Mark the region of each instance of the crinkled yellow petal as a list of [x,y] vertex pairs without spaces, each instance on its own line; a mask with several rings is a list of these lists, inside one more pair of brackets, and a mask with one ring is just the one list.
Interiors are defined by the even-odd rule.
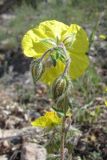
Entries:
[[58,117],[57,113],[55,112],[46,112],[46,114],[45,115],[38,118],[30,124],[32,124],[32,126],[36,126],[44,128],[47,127],[51,127],[61,124],[62,119]]
[[60,60],[58,60],[56,66],[54,67],[53,65],[49,67],[46,68],[44,73],[43,74],[41,78],[41,81],[49,85],[53,83],[53,82],[59,75],[63,73],[64,69],[64,65],[65,66]]
[[58,38],[59,42],[61,40],[61,36],[66,32],[69,27],[63,23],[61,22],[55,21],[57,20],[53,20],[51,21],[47,21],[40,23],[40,25],[39,26],[32,29],[27,32],[24,36],[22,40],[22,46],[23,52],[26,56],[31,57],[39,58],[46,50],[53,47],[54,46],[50,43],[45,42],[46,39],[49,38],[54,41],[57,41]]
[[[79,53],[79,52],[84,54],[85,53],[88,51],[89,42],[88,39],[86,32],[78,25],[74,24],[71,24],[69,28],[65,34],[62,38],[63,40],[66,39],[64,43],[65,43],[66,49],[73,53]],[[71,39],[70,37],[71,35]]]
[[39,29],[34,28],[34,29],[28,31],[24,36],[22,40],[22,48],[25,55],[29,57],[33,57],[37,58],[41,56],[46,50],[52,47],[52,44],[48,43],[47,43],[44,41],[42,40],[44,40],[48,37],[43,33],[44,32]]
[[72,79],[75,79],[81,76],[85,71],[89,64],[89,61],[88,56],[84,55],[86,54],[81,53],[77,52],[79,53],[69,53],[71,58],[70,70],[69,73]]
[[66,32],[68,29],[70,27],[61,22],[54,20],[50,20],[52,21],[47,21],[40,23],[39,28],[39,29],[43,30],[44,34],[51,38],[53,38],[57,40],[57,37],[60,41],[61,40],[61,36],[63,36]]

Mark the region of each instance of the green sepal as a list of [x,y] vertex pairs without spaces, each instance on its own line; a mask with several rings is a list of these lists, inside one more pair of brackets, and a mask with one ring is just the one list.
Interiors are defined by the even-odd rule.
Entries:
[[52,63],[55,68],[57,61],[57,59],[55,54],[51,54],[53,55],[50,55],[52,62]]

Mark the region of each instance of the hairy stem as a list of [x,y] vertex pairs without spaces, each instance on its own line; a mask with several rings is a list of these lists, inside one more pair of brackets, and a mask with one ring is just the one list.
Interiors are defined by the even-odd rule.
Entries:
[[64,77],[67,73],[68,74],[69,69],[71,60],[70,59],[70,58],[66,60],[66,64],[63,74]]
[[62,127],[61,136],[61,149],[60,147],[61,160],[64,160],[65,158],[64,151],[65,137],[65,127],[66,115],[64,115],[62,123]]
[[71,61],[71,58],[69,56],[63,43],[61,45],[62,50],[63,48],[64,53],[66,56],[66,62],[65,69],[64,70],[63,75],[64,77],[67,73],[68,74],[69,69]]

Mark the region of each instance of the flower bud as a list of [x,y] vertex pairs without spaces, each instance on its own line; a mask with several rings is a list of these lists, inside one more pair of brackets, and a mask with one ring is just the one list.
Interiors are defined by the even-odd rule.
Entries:
[[37,60],[33,60],[31,64],[31,71],[34,83],[39,79],[40,79],[44,70],[44,66],[41,60],[40,62],[40,59],[35,59]]
[[64,76],[61,76],[57,78],[54,82],[52,88],[52,92],[53,98],[56,102],[58,98],[64,94],[68,87],[68,80],[66,76],[62,77]]
[[63,112],[67,112],[68,108],[69,108],[68,101],[68,96],[65,94],[63,97],[56,102],[56,110],[59,111]]
[[65,38],[64,43],[64,44],[67,49],[71,49],[72,47],[72,45],[75,40],[75,38],[76,34],[74,33],[73,33],[69,35]]

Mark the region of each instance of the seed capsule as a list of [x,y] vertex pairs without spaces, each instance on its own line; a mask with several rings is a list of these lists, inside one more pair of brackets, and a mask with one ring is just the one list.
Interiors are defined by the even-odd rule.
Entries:
[[68,81],[66,76],[63,77],[61,76],[57,78],[54,82],[52,88],[52,92],[53,98],[55,101],[61,96],[62,96],[67,89],[68,85]]
[[39,60],[41,59],[35,59],[37,60],[33,60],[31,64],[31,71],[34,83],[37,83],[35,82],[39,80],[37,79],[40,79],[44,70],[44,67],[42,61]]

